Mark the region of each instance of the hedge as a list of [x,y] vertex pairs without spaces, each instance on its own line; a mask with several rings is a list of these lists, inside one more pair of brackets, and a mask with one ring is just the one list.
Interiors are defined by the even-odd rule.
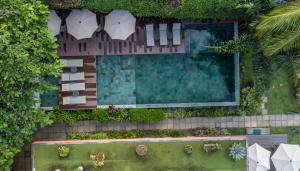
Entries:
[[166,113],[164,110],[160,109],[113,109],[110,113],[110,109],[96,109],[92,110],[72,111],[63,110],[58,108],[57,108],[47,114],[56,122],[63,122],[67,123],[72,124],[78,121],[85,120],[93,120],[97,121],[101,123],[106,123],[110,121],[116,121],[120,122],[129,120],[135,122],[158,122],[163,120],[166,119]]
[[202,19],[213,18],[217,19],[234,18],[236,19],[249,17],[247,13],[251,7],[245,0],[245,2],[238,0],[181,0],[181,3],[175,7],[170,4],[172,0],[63,0],[65,1],[57,0],[43,0],[53,8],[59,9],[80,8],[87,8],[99,12],[103,13],[107,13],[114,9],[126,9],[132,12],[136,16],[152,16],[168,18],[185,18]]
[[67,139],[78,139],[82,140],[89,139],[127,139],[138,138],[169,137],[179,137],[196,136],[200,137],[207,136],[215,136],[236,135],[242,135],[246,133],[246,129],[244,128],[233,128],[229,129],[213,128],[194,128],[196,129],[180,130],[142,130],[120,131],[107,131],[88,133],[70,133],[67,135]]

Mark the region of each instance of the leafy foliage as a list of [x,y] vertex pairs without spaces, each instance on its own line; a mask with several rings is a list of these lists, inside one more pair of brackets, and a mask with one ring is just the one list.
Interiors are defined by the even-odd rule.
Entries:
[[61,67],[56,51],[57,46],[55,38],[50,37],[46,22],[48,19],[48,8],[39,1],[33,0],[0,0],[0,93],[0,149],[0,170],[10,170],[10,167],[13,162],[13,157],[26,142],[30,140],[31,136],[36,129],[51,123],[48,116],[43,111],[35,109],[34,106],[37,101],[34,97],[35,93],[41,93],[53,87],[46,82],[43,76],[47,75],[52,76],[56,76],[59,74]]
[[242,18],[244,19],[250,17],[254,14],[261,10],[260,2],[256,0],[252,2],[236,0],[208,0],[204,1],[186,0],[175,0],[175,3],[171,3],[170,4],[171,0],[121,0],[123,1],[117,0],[68,0],[64,2],[60,0],[43,0],[47,3],[52,7],[57,8],[65,9],[66,8],[86,8],[94,10],[103,13],[107,13],[114,9],[126,9],[132,12],[136,16],[152,16],[172,18],[189,18],[200,19],[215,18],[219,19],[230,18]]
[[59,146],[58,149],[58,153],[59,157],[64,158],[68,157],[70,152],[70,148],[66,146],[62,145],[63,146]]
[[243,159],[246,155],[246,151],[245,147],[244,147],[239,143],[234,143],[229,149],[229,156],[231,157],[235,160],[239,160]]
[[92,154],[90,155],[90,159],[91,159],[93,164],[95,168],[100,167],[104,165],[105,158],[105,154],[102,152],[97,152],[96,154]]
[[192,154],[193,150],[193,149],[192,145],[185,145],[184,150],[185,154],[190,155]]
[[247,87],[241,90],[241,100],[239,108],[239,113],[242,115],[256,115],[261,114],[261,107],[262,101],[260,93],[254,88],[250,87]]
[[264,48],[264,54],[267,56],[272,56],[282,52],[287,52],[294,49],[298,49],[300,46],[300,28],[299,30],[300,22],[300,4],[299,0],[294,2],[288,3],[284,5],[281,5],[275,8],[268,14],[262,17],[259,23],[256,28],[256,33],[258,37],[261,41]]
[[131,109],[129,115],[129,119],[130,121],[141,122],[158,122],[164,120],[166,117],[166,115],[164,111],[160,109]]

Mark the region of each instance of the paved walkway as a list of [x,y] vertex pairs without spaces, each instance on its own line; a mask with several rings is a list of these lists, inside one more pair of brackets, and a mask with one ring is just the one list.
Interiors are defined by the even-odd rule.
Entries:
[[[213,118],[203,117],[195,117],[183,119],[168,119],[162,122],[156,123],[138,123],[124,122],[120,123],[116,122],[112,122],[108,124],[104,124],[98,123],[94,121],[80,121],[73,125],[69,125],[61,123],[57,123],[42,129],[41,129],[34,135],[33,140],[65,140],[67,133],[76,132],[93,132],[97,131],[118,130],[127,130],[142,129],[146,130],[155,129],[188,129],[200,127],[208,127],[215,128],[213,127],[224,128],[247,127],[269,127],[292,126],[300,126],[300,115],[298,112],[297,114],[275,115],[267,115],[253,116],[241,117],[233,116]],[[31,154],[30,145],[26,145],[20,154],[16,156],[15,163],[13,171],[31,171],[31,163],[30,156]]]

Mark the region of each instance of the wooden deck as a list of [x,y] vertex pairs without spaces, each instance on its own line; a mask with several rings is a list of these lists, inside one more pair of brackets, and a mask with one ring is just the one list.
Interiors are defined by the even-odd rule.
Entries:
[[[95,56],[74,56],[70,57],[60,57],[63,59],[83,59],[83,66],[82,68],[78,68],[78,72],[84,72],[85,77],[85,81],[72,81],[72,83],[81,82],[85,82],[85,91],[79,91],[81,97],[82,96],[86,96],[86,104],[78,105],[62,105],[62,98],[68,96],[72,96],[72,92],[62,92],[61,89],[61,84],[67,82],[61,82],[63,81],[59,80],[60,87],[59,100],[59,104],[62,108],[67,109],[91,109],[96,108],[97,104],[97,100],[96,75],[96,60]],[[70,68],[63,68],[63,72],[70,72]]]
[[[172,23],[179,21],[174,20],[163,20],[159,18],[146,18],[148,19],[141,18],[137,18],[136,27],[136,32],[131,35],[127,40],[112,40],[107,33],[103,30],[104,26],[104,15],[98,14],[97,16],[98,22],[101,26],[101,31],[93,34],[92,38],[87,39],[77,40],[72,36],[65,32],[61,32],[61,33],[58,37],[58,41],[60,45],[58,51],[60,56],[83,56],[90,55],[94,56],[99,55],[119,55],[142,54],[147,54],[170,53],[185,53],[185,49],[183,33],[181,33],[181,45],[172,45],[172,33],[171,31],[172,27]],[[168,46],[159,46],[159,32],[158,28],[160,23],[164,23],[168,24]],[[146,41],[145,24],[154,24],[155,46],[151,47],[146,47]]]

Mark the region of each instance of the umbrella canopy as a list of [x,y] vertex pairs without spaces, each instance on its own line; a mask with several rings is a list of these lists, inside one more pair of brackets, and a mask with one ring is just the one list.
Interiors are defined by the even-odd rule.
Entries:
[[280,145],[274,154],[271,158],[275,167],[277,171],[298,171],[300,168],[300,149],[298,145],[282,144],[280,144]]
[[105,17],[105,23],[104,30],[109,34],[112,39],[116,39],[125,40],[133,33],[135,32],[135,29],[136,19],[129,11],[125,10],[113,10],[112,12]]
[[62,21],[54,10],[50,10],[50,14],[49,19],[47,25],[48,27],[51,31],[50,35],[55,36],[59,34],[60,32],[61,23]]
[[265,149],[259,145],[255,143],[256,144],[254,144],[248,148],[249,170],[250,171],[265,171],[270,169],[270,158],[271,152]]
[[72,10],[72,11],[68,17],[66,19],[67,29],[68,33],[75,37],[78,40],[91,37],[98,27],[97,23],[96,14],[86,9],[81,10],[75,9],[76,10]]

